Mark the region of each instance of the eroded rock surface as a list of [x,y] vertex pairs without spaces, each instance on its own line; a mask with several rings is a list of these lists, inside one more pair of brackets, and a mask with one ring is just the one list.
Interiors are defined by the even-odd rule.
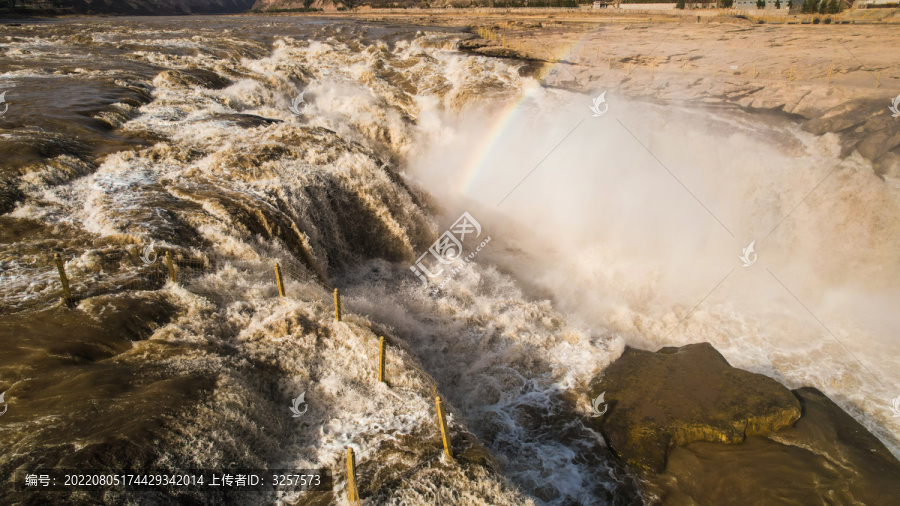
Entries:
[[765,436],[750,436],[743,444],[729,445],[701,442],[689,444],[672,450],[665,473],[657,475],[646,474],[644,480],[651,503],[674,504],[727,504],[732,505],[805,504],[863,504],[873,506],[900,505],[900,463],[878,439],[821,392],[813,388],[806,387],[792,391],[801,402],[803,414],[794,427]]
[[785,387],[769,377],[734,368],[707,342],[675,348],[664,348],[657,352],[627,348],[621,357],[590,384],[589,393],[591,400],[604,393],[609,409],[598,421],[600,429],[614,453],[628,463],[641,469],[663,472],[668,454],[674,447],[698,441],[741,443],[750,435],[764,435],[793,425],[801,415],[800,401]]

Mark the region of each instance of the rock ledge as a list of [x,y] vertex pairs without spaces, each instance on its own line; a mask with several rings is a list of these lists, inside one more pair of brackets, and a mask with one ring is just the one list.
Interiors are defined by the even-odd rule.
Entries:
[[592,381],[588,392],[591,400],[604,392],[608,410],[599,420],[600,429],[611,449],[617,456],[631,465],[659,473],[665,469],[668,454],[674,447],[697,441],[703,441],[733,444],[743,442],[747,436],[768,434],[793,425],[801,417],[801,404],[791,391],[771,378],[732,367],[709,343],[699,343],[676,348],[662,348],[657,353],[630,348],[601,375]]

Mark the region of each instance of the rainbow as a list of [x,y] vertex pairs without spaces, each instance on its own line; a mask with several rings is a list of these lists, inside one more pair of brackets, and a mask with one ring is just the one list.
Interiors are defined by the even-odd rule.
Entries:
[[529,100],[534,93],[535,89],[526,89],[515,99],[510,101],[495,117],[491,126],[481,142],[472,150],[472,154],[464,167],[460,192],[466,196],[487,167],[487,162],[496,149],[503,144],[504,136],[509,132],[509,126],[517,121],[525,109],[523,105]]
[[[487,162],[497,147],[503,145],[504,135],[509,131],[509,126],[519,120],[524,110],[523,106],[540,88],[536,86],[527,88],[515,99],[510,101],[496,116],[486,135],[476,148],[472,150],[472,155],[464,165],[459,189],[461,194],[468,195],[481,175],[487,170]],[[566,61],[584,45],[584,40],[592,34],[588,33],[580,42],[571,45],[569,51],[560,56],[554,58],[560,61]],[[562,68],[563,63],[557,63],[543,67],[540,78],[558,68]]]

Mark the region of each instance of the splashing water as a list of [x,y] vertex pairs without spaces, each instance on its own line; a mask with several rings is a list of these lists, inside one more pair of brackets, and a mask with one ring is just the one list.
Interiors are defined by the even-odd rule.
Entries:
[[[890,399],[896,396],[898,356],[887,352],[900,323],[891,308],[900,287],[900,268],[895,253],[900,244],[900,187],[875,175],[869,163],[854,154],[842,160],[836,135],[813,136],[780,117],[751,115],[735,109],[705,109],[631,102],[626,97],[609,95],[610,113],[601,118],[591,117],[591,98],[566,92],[529,88],[526,83],[514,111],[501,111],[505,121],[491,124],[491,114],[476,112],[455,118],[449,140],[413,157],[409,170],[424,187],[433,188],[441,200],[475,209],[498,243],[482,257],[512,274],[532,297],[551,299],[556,308],[637,347],[653,349],[703,341],[712,342],[733,365],[777,378],[792,387],[811,385],[821,389],[875,432],[897,454],[897,422],[890,417]],[[759,262],[745,268],[739,256],[754,240]],[[486,146],[473,158],[454,150],[456,144]]]

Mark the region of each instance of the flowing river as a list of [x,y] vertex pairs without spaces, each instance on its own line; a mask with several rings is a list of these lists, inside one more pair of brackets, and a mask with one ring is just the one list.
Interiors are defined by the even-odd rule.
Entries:
[[[751,115],[738,110],[635,102],[611,90],[604,115],[591,114],[592,97],[542,86],[520,62],[469,55],[456,50],[462,31],[324,19],[244,16],[52,20],[3,28],[0,83],[8,108],[0,121],[0,376],[8,410],[0,419],[0,476],[35,465],[93,468],[227,467],[341,470],[346,446],[356,449],[361,492],[379,504],[644,504],[638,481],[613,459],[592,423],[585,385],[629,345],[649,349],[708,340],[735,366],[773,377],[791,387],[816,386],[864,424],[900,457],[900,424],[890,409],[900,378],[900,355],[891,348],[900,328],[896,304],[900,282],[900,188],[877,177],[862,158],[842,156],[838,137],[806,134],[785,117]],[[468,436],[494,466],[459,468],[441,460],[432,394],[444,397],[453,429]],[[379,336],[389,337],[389,388],[372,380]],[[328,504],[345,491],[336,471],[334,496],[278,495],[284,504]],[[70,281],[72,307],[65,306],[54,254],[58,254]],[[447,246],[461,260],[445,264],[427,252],[435,242]],[[185,495],[182,500],[247,503],[247,497]],[[341,289],[344,319],[334,322],[331,290]],[[294,418],[289,408],[302,393],[309,410]],[[273,264],[283,272],[285,297],[279,297]],[[178,283],[168,282],[171,259]]]

